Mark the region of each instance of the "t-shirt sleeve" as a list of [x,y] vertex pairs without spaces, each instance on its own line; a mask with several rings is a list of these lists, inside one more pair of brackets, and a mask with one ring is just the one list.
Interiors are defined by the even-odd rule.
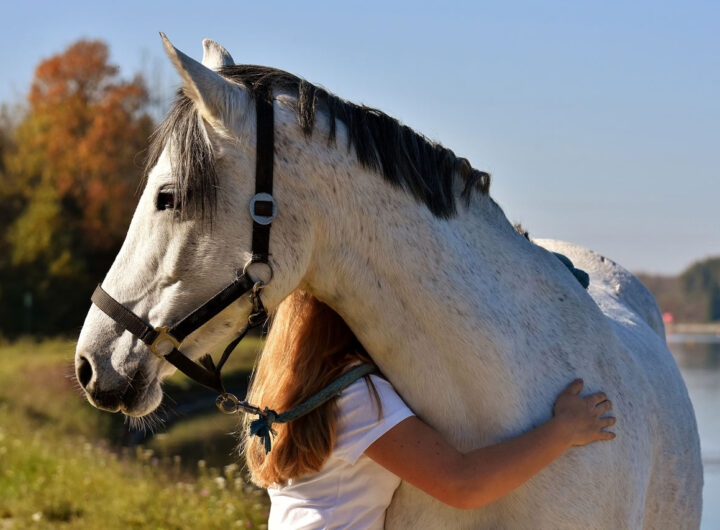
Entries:
[[372,443],[401,421],[414,414],[403,401],[389,382],[381,377],[370,375],[371,379],[374,384],[380,399],[382,413],[379,419],[377,404],[373,393],[368,387],[364,378],[359,379],[345,389],[338,400],[338,410],[339,414],[336,435],[336,442],[333,452],[335,456],[344,460],[352,465]]

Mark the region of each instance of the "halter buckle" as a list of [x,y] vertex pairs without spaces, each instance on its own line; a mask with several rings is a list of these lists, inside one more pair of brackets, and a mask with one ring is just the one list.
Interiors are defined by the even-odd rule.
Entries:
[[170,326],[161,326],[154,329],[158,334],[151,344],[148,346],[152,353],[162,360],[164,360],[164,354],[161,354],[158,350],[158,345],[166,340],[172,344],[173,348],[178,349],[180,345],[179,341],[169,333]]
[[[278,209],[277,203],[271,194],[264,192],[260,192],[253,196],[250,201],[250,213],[253,220],[261,225],[268,225],[275,219]],[[256,212],[256,204],[259,202],[269,202],[272,206],[272,210],[270,215],[261,215]]]

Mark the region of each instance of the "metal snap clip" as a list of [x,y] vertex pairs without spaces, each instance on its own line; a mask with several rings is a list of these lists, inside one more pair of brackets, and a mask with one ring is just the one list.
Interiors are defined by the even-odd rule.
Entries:
[[219,395],[216,399],[216,405],[221,412],[225,414],[231,415],[237,413],[239,409],[239,401],[237,397],[232,394],[226,393]]

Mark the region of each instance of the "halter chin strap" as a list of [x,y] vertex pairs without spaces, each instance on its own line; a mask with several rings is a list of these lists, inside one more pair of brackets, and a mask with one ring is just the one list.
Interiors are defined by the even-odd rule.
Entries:
[[[261,289],[272,280],[273,269],[270,263],[269,241],[271,224],[277,214],[277,204],[272,195],[274,155],[274,111],[270,88],[262,84],[253,87],[257,119],[256,178],[255,194],[250,201],[250,213],[253,220],[252,241],[252,256],[243,268],[238,278],[174,325],[153,327],[116,300],[98,284],[90,300],[118,324],[142,341],[158,357],[169,362],[190,378],[224,396],[226,392],[221,377],[221,370],[229,356],[248,330],[262,324],[268,317],[260,296]],[[235,339],[227,346],[216,366],[208,353],[196,363],[179,351],[180,344],[186,337],[206,323],[246,293],[250,293],[250,298],[253,308],[246,324]],[[255,263],[267,265],[271,274],[267,282],[251,280],[248,269]]]

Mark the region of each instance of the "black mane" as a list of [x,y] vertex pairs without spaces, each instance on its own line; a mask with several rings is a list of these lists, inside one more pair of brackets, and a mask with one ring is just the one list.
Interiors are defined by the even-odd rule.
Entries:
[[[312,135],[317,111],[328,113],[330,127],[328,141],[329,145],[336,144],[336,119],[344,123],[348,131],[347,149],[354,148],[360,164],[381,174],[385,180],[404,189],[425,205],[436,217],[449,218],[457,212],[452,190],[456,174],[465,181],[461,196],[468,203],[475,189],[486,195],[489,189],[490,174],[472,168],[467,159],[458,157],[450,150],[418,133],[377,109],[348,102],[294,75],[278,69],[252,65],[234,65],[221,68],[220,74],[250,88],[249,93],[256,98],[267,92],[255,92],[254,88],[260,85],[297,95],[295,112],[299,125],[307,137]],[[179,90],[173,108],[154,134],[150,145],[147,166],[148,170],[154,166],[166,143],[172,139],[177,152],[173,153],[173,160],[179,165],[174,168],[177,190],[185,212],[200,212],[203,217],[215,207],[217,179],[212,148],[193,102]]]

